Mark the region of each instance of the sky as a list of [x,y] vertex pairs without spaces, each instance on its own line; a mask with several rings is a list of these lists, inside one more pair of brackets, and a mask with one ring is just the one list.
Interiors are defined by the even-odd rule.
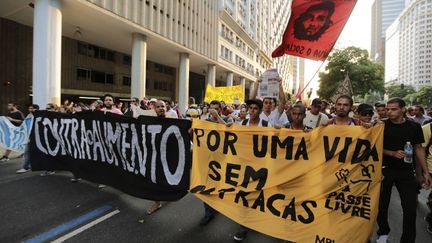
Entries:
[[[356,5],[338,40],[334,48],[344,48],[350,46],[354,46],[366,49],[370,52],[371,32],[371,7],[374,0],[358,0]],[[318,61],[306,60],[305,69],[305,85],[312,78],[314,74],[317,70],[322,62]],[[319,88],[318,77],[318,73],[314,78],[307,90],[311,87],[313,88],[312,98],[316,97],[316,92]],[[323,71],[325,67],[325,63],[322,67]]]

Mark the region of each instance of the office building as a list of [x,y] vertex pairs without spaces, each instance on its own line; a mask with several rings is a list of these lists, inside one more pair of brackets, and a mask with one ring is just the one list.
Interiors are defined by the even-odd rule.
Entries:
[[[394,24],[398,26],[399,44],[397,49],[399,54],[398,65],[397,84],[412,85],[417,90],[424,86],[431,86],[432,74],[432,0],[412,0],[409,5],[401,14]],[[389,68],[386,64],[386,68]]]
[[371,24],[371,52],[370,57],[376,62],[383,64],[385,63],[385,36],[387,28],[391,25],[398,16],[404,9],[406,5],[407,0],[375,0],[372,6],[371,11],[372,11],[371,16],[372,19]]
[[[185,110],[188,96],[194,96],[199,103],[203,100],[206,84],[216,85],[232,85],[241,84],[246,87],[268,68],[277,67],[284,79],[289,85],[289,57],[284,57],[274,62],[271,58],[271,52],[278,44],[288,20],[290,2],[281,0],[204,0],[132,0],[128,1],[114,0],[78,0],[74,1],[56,0],[5,0],[0,2],[0,46],[3,55],[0,56],[0,80],[3,84],[0,94],[0,101],[4,104],[13,101],[23,105],[33,102],[43,106],[50,102],[59,104],[66,99],[72,100],[99,97],[106,93],[110,93],[119,98],[141,97],[153,97],[178,101],[180,110]],[[284,11],[280,18],[275,17],[274,11]]]

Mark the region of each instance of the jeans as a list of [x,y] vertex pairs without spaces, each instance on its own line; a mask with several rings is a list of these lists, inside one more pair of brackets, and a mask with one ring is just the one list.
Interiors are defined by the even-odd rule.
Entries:
[[205,203],[204,202],[205,216],[206,217],[214,217],[215,213],[215,210],[207,204]]
[[391,197],[392,188],[394,184],[399,192],[403,213],[403,231],[400,243],[411,243],[415,242],[416,234],[416,219],[417,197],[418,196],[417,191],[418,186],[413,171],[411,170],[392,169],[387,167],[388,168],[383,168],[383,172],[384,180],[382,181],[379,205],[379,211],[377,221],[379,228],[377,234],[380,235],[389,235],[390,229],[388,222],[388,209]]
[[[427,203],[428,209],[429,207],[429,212],[426,217],[426,220],[430,228],[432,228],[432,191],[431,191],[428,196]],[[429,174],[432,176],[432,173]]]
[[30,154],[29,144],[27,144],[27,147],[26,145],[23,157],[23,163],[22,168],[26,169],[27,170],[31,169]]

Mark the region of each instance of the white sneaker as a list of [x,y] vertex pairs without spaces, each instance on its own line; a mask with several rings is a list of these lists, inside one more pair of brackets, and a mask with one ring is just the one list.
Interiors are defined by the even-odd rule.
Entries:
[[376,241],[378,243],[387,243],[388,241],[387,242],[388,238],[388,235],[381,235],[381,237],[380,235]]
[[99,184],[98,187],[100,189],[105,188],[107,186],[103,184]]
[[15,172],[18,174],[20,174],[28,172],[30,170],[26,169],[23,168]]

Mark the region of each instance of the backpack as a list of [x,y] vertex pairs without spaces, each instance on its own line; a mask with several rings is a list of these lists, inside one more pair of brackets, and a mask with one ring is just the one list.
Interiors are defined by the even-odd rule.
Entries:
[[[261,121],[262,127],[268,127],[268,121],[264,120]],[[242,125],[247,125],[247,124],[249,120],[250,119],[246,119],[242,121]]]
[[125,111],[124,116],[130,117],[133,117],[133,110],[130,108],[129,108]]

